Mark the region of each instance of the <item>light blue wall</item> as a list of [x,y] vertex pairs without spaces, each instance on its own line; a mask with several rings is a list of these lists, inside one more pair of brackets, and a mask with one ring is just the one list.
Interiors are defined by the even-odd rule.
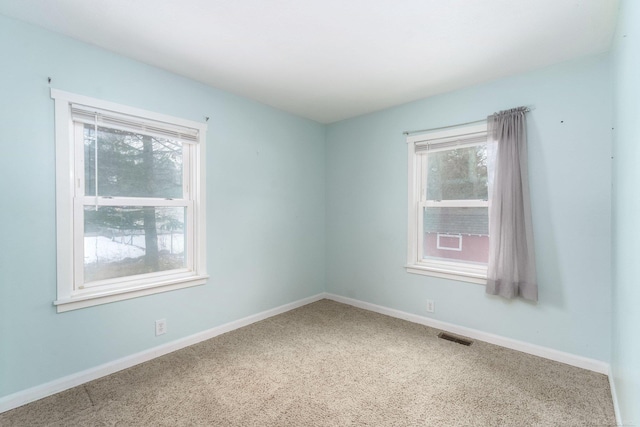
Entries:
[[640,255],[640,70],[640,3],[635,0],[622,1],[614,44],[613,60],[614,68],[614,108],[615,116],[613,178],[613,332],[612,366],[622,422],[640,424],[640,263],[638,259]]
[[[611,308],[610,227],[612,94],[609,56],[600,55],[430,98],[330,125],[327,130],[326,163],[327,185],[327,291],[408,312],[426,316],[426,299],[434,299],[436,310],[432,318],[608,362],[610,358]],[[407,237],[407,148],[402,131],[450,125],[481,119],[492,112],[521,105],[533,106],[535,110],[528,115],[531,195],[541,301],[536,305],[519,300],[511,301],[485,295],[484,286],[405,273]]]
[[[637,421],[639,342],[634,327],[640,323],[634,304],[640,297],[633,279],[640,271],[633,257],[638,252],[639,210],[635,187],[640,129],[640,96],[638,43],[631,28],[640,24],[636,2],[629,2],[618,39],[615,66],[617,106],[614,220],[614,343],[611,357],[611,168],[612,80],[609,55],[596,56],[407,104],[326,127],[47,31],[0,16],[0,148],[0,225],[0,398],[281,304],[326,291],[426,316],[425,299],[436,300],[434,318],[613,363],[623,414]],[[51,76],[55,88],[194,120],[210,116],[207,153],[208,193],[207,237],[210,283],[203,286],[59,314],[55,314],[55,207],[53,111],[46,77]],[[483,286],[408,274],[403,270],[406,256],[407,155],[402,131],[448,125],[482,118],[491,112],[519,105],[535,106],[529,117],[531,190],[541,296],[538,305],[486,296]],[[153,336],[154,319],[167,318],[169,333],[160,337]]]
[[[0,197],[0,397],[123,357],[240,318],[324,291],[324,150],[325,126],[315,123],[55,34],[0,16]],[[211,276],[208,285],[58,314],[51,303],[56,297],[54,121],[47,76],[51,76],[55,88],[198,121],[210,115],[206,160],[208,209],[207,216],[208,270]],[[168,334],[154,337],[154,319],[167,318]]]

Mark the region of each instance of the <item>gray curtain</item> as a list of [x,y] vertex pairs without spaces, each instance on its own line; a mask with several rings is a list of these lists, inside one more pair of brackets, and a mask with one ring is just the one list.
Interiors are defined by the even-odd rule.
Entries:
[[487,293],[508,298],[521,297],[528,300],[537,301],[538,297],[528,179],[526,121],[526,106],[497,113],[488,117],[488,126],[489,152],[495,152],[494,174],[490,191],[489,208],[489,232],[490,236],[488,268]]

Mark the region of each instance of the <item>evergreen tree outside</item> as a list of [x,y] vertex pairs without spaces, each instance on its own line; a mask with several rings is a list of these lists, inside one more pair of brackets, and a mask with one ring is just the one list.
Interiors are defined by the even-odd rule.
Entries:
[[[482,145],[439,151],[427,154],[426,196],[428,201],[444,202],[423,208],[423,234],[422,238],[423,252],[424,258],[453,259],[460,260],[463,252],[477,244],[482,245],[481,241],[488,240],[488,207],[470,203],[446,204],[447,201],[488,201],[487,145]],[[438,250],[434,239],[436,235],[453,236],[460,236],[460,252]],[[469,242],[475,239],[475,243],[468,243],[465,236],[476,235]],[[487,262],[480,259],[474,251],[473,259],[478,262]]]
[[[180,235],[184,241],[184,208],[179,207],[129,206],[101,206],[97,208],[85,206],[85,235],[95,236],[96,254],[94,262],[85,263],[85,276],[87,281],[180,268],[184,265],[184,243],[181,252],[174,254],[174,234]],[[85,195],[96,196],[96,177],[98,197],[130,197],[183,198],[182,178],[183,174],[182,143],[175,141],[111,128],[99,127],[97,151],[95,129],[90,125],[85,125]],[[107,253],[100,257],[98,238],[118,239],[119,243],[135,246],[144,251],[144,255],[115,262]],[[159,238],[171,234],[168,249],[159,247]],[[96,173],[96,152],[98,160]]]
[[428,155],[427,200],[488,200],[487,175],[487,150],[485,144],[472,147],[448,150],[434,153]]

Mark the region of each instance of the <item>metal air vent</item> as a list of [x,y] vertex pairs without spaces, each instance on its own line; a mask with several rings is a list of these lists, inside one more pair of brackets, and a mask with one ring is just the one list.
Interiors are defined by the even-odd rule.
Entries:
[[442,332],[438,334],[438,338],[453,342],[467,346],[470,346],[473,342],[474,341],[465,338],[452,335],[445,332]]

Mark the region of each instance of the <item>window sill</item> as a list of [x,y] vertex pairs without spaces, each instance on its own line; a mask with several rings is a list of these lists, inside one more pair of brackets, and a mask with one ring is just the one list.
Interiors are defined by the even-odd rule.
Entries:
[[481,285],[486,285],[486,278],[474,273],[454,272],[418,265],[406,265],[405,267],[407,272],[413,274],[417,274],[448,279],[453,280],[478,284]]
[[60,313],[83,308],[149,295],[176,290],[189,287],[202,285],[206,283],[208,276],[204,275],[202,276],[192,276],[184,278],[169,280],[162,282],[144,285],[132,288],[121,289],[81,295],[75,295],[65,299],[60,299],[52,302],[57,308],[57,312]]

